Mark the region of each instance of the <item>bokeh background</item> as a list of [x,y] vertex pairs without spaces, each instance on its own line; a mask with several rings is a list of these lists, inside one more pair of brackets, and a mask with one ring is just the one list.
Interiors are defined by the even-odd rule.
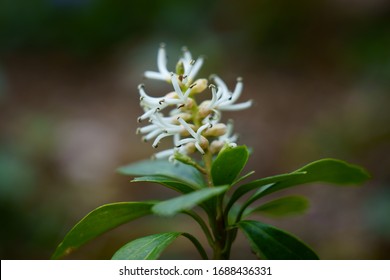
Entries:
[[[69,229],[88,212],[104,203],[171,197],[175,194],[156,185],[129,183],[129,178],[116,174],[115,169],[122,165],[149,157],[154,151],[150,144],[142,143],[135,131],[139,114],[137,84],[147,82],[151,93],[159,94],[157,84],[142,80],[144,70],[155,70],[157,50],[160,42],[166,42],[172,68],[179,56],[181,46],[188,45],[194,56],[207,55],[201,76],[217,73],[233,88],[237,76],[243,76],[245,88],[242,100],[253,99],[256,104],[248,111],[224,115],[235,119],[236,131],[241,134],[240,143],[254,148],[246,170],[256,170],[255,176],[261,177],[294,170],[313,160],[325,157],[334,157],[364,166],[374,177],[364,186],[343,188],[321,185],[304,186],[283,192],[306,195],[311,201],[311,207],[307,214],[297,217],[266,221],[292,232],[312,246],[323,259],[390,259],[390,3],[385,0],[276,0],[158,1],[136,0],[1,0],[0,5],[0,196],[1,235],[0,254],[1,259],[48,259]],[[184,229],[200,235],[198,227],[185,217],[179,216],[173,220],[145,218],[119,228],[90,243],[69,257],[76,259],[110,258],[114,251],[131,239],[161,231]],[[183,239],[175,242],[161,257],[168,259],[199,258],[191,244]],[[239,237],[232,256],[237,259],[255,259],[243,237]]]

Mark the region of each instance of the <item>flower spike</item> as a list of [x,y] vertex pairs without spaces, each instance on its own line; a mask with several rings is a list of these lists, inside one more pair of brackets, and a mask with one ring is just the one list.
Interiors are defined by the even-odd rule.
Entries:
[[[233,133],[233,125],[230,120],[226,125],[221,120],[223,111],[236,111],[248,108],[253,104],[251,100],[241,103],[236,103],[242,94],[243,88],[242,78],[238,78],[234,90],[230,91],[224,81],[218,75],[213,75],[209,78],[216,84],[208,84],[207,78],[194,81],[194,77],[198,74],[204,60],[201,56],[195,61],[187,47],[182,47],[182,55],[176,65],[175,73],[167,70],[167,59],[165,45],[161,44],[156,58],[158,71],[145,71],[145,77],[169,82],[174,91],[159,97],[152,97],[147,93],[143,84],[138,85],[140,104],[145,112],[138,118],[139,122],[148,119],[150,124],[137,129],[137,134],[143,134],[143,141],[153,140],[152,146],[156,149],[162,139],[172,136],[173,142],[173,148],[158,152],[153,157],[157,159],[166,158],[175,160],[175,154],[179,153],[187,156],[197,151],[202,155],[208,153],[217,154],[225,144],[235,147],[238,136]],[[198,105],[194,95],[202,92],[209,86],[212,97]]]

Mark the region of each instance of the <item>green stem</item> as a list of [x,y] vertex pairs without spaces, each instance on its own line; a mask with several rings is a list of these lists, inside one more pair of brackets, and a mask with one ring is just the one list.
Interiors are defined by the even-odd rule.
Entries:
[[214,245],[214,241],[211,233],[208,227],[204,221],[198,214],[193,211],[187,210],[188,211],[183,211],[183,213],[188,215],[194,219],[200,226],[204,233],[210,246],[213,247]]
[[200,254],[204,260],[208,260],[208,258],[207,254],[204,249],[200,243],[195,237],[188,233],[182,233],[182,235],[189,239],[194,245],[197,249]]
[[[213,259],[229,259],[230,251],[230,245],[226,243],[229,241],[228,236],[227,224],[227,219],[225,216],[223,198],[224,200],[224,195],[219,195],[213,201],[213,213],[208,213],[209,223],[211,229],[214,237],[214,240],[212,245],[213,251]],[[209,187],[214,187],[212,178],[211,174],[212,160],[212,155],[210,151],[206,151],[205,155],[203,156],[204,166],[207,182]]]
[[217,203],[216,208],[217,206],[216,225],[216,231],[215,238],[216,240],[214,250],[214,254],[213,258],[216,259],[228,259],[229,257],[230,256],[226,254],[227,251],[223,249],[227,246],[226,245],[227,237],[226,222],[223,210],[223,195],[221,195],[217,197]]
[[203,159],[205,167],[205,172],[207,180],[208,185],[209,187],[213,187],[213,183],[211,173],[212,159],[212,155],[210,151],[208,151],[203,155]]

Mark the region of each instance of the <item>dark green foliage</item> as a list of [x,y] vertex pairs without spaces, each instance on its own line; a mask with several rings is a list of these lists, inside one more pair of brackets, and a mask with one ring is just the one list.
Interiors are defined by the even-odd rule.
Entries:
[[260,257],[265,259],[282,260],[309,260],[318,259],[318,257],[314,251],[301,241],[287,232],[281,230],[266,224],[256,221],[244,220],[238,223],[238,227],[243,231],[248,240],[253,251]]
[[[284,231],[258,221],[241,219],[255,212],[273,217],[279,217],[304,213],[308,206],[308,200],[299,196],[287,196],[267,202],[253,208],[249,207],[253,202],[267,195],[293,186],[316,182],[340,185],[354,185],[363,183],[371,176],[360,167],[336,159],[322,159],[309,164],[293,172],[264,178],[241,184],[252,173],[239,177],[248,159],[249,152],[245,146],[231,147],[226,146],[212,162],[210,173],[213,185],[207,186],[201,173],[194,166],[181,163],[174,164],[167,161],[156,161],[148,160],[134,163],[118,169],[119,173],[138,177],[134,178],[131,182],[154,182],[176,191],[181,195],[164,201],[148,202],[124,202],[105,205],[93,211],[78,223],[66,236],[52,257],[59,258],[105,232],[134,219],[151,214],[170,217],[183,213],[194,219],[200,226],[214,252],[214,258],[230,258],[230,249],[239,229],[244,233],[257,256],[266,259],[319,259],[315,252],[299,239]],[[113,259],[157,259],[164,250],[181,235],[188,238],[204,259],[208,257],[202,245],[197,238],[187,233],[174,231],[156,234],[136,239],[126,244],[114,254]],[[195,206],[200,206],[207,214],[209,225],[197,213]],[[255,191],[251,196],[242,202],[237,201],[250,191]],[[230,197],[228,190],[232,188],[235,188]]]

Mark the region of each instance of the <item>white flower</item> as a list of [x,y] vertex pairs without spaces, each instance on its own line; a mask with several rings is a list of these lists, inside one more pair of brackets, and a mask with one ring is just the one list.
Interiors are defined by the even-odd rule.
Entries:
[[234,147],[238,145],[234,142],[236,142],[238,138],[238,134],[233,134],[233,121],[229,120],[226,126],[226,132],[215,140],[211,142],[210,146],[210,150],[213,154],[217,153],[223,148],[225,144],[227,144],[231,147]]
[[211,101],[208,105],[208,109],[216,109],[222,111],[234,111],[241,110],[249,108],[252,104],[252,99],[245,102],[237,104],[234,104],[240,96],[243,88],[242,78],[237,78],[236,86],[233,92],[229,91],[225,83],[217,76],[213,74],[212,78],[217,85],[217,90],[214,85],[210,85],[212,93],[212,97]]
[[155,113],[159,112],[170,105],[175,105],[182,106],[186,105],[192,88],[196,85],[194,84],[192,85],[183,93],[178,83],[178,76],[172,73],[170,74],[173,86],[175,91],[174,94],[170,93],[161,98],[153,97],[146,94],[145,90],[145,86],[142,84],[139,85],[138,88],[140,95],[140,104],[144,110],[144,114],[138,118],[138,122],[142,122],[141,121],[151,117]]
[[221,141],[225,143],[232,144],[236,144],[234,143],[238,140],[238,136],[237,134],[233,134],[233,120],[229,119],[226,126],[226,130],[225,134],[221,135],[218,139],[220,141]]
[[159,48],[157,58],[157,62],[158,72],[152,71],[146,71],[144,74],[145,78],[169,81],[170,81],[170,73],[167,69],[167,57],[165,48],[165,44],[161,43]]
[[[178,63],[181,63],[184,70],[184,74],[177,73],[181,75],[181,82],[184,84],[190,84],[199,71],[203,63],[203,58],[199,57],[196,61],[192,59],[192,55],[186,47],[183,47],[182,51],[183,51],[182,57],[180,58]],[[146,71],[144,74],[145,78],[154,79],[170,82],[172,81],[171,71],[167,70],[167,57],[165,48],[165,44],[162,43],[159,48],[157,58],[157,62],[158,72],[154,71]]]
[[208,141],[201,133],[206,129],[211,127],[212,125],[208,123],[209,124],[205,124],[198,128],[197,132],[194,131],[183,119],[179,117],[178,120],[185,129],[189,132],[192,137],[183,139],[179,141],[178,140],[177,146],[179,147],[188,143],[194,143],[196,148],[202,155],[205,154],[204,150],[208,145]]
[[151,124],[147,126],[137,129],[137,132],[143,134],[148,133],[143,138],[144,141],[148,141],[154,138],[155,139],[152,145],[155,148],[157,148],[160,141],[164,138],[169,136],[180,135],[185,129],[180,125],[176,125],[172,123],[172,118],[165,118],[160,115],[160,113],[155,113],[150,116],[150,120]]
[[171,161],[175,161],[174,154],[177,152],[185,155],[193,153],[195,150],[195,145],[192,144],[194,143],[189,143],[185,145],[178,146],[178,143],[180,139],[180,136],[176,133],[173,137],[173,141],[175,146],[174,148],[164,150],[154,154],[153,157],[155,159],[162,159],[167,158]]
[[[242,79],[238,78],[234,91],[230,91],[222,79],[215,75],[210,78],[217,84],[210,86],[212,96],[210,100],[205,100],[198,106],[195,95],[204,91],[208,83],[207,79],[199,79],[192,83],[193,80],[203,63],[203,58],[200,58],[195,62],[187,48],[183,48],[183,53],[176,66],[176,73],[168,71],[165,46],[161,45],[158,52],[157,62],[158,72],[146,71],[144,75],[148,78],[167,81],[171,83],[174,91],[168,93],[160,97],[152,97],[146,93],[144,85],[139,85],[140,104],[144,111],[137,121],[149,120],[149,124],[137,129],[137,133],[143,134],[143,141],[153,140],[152,146],[156,149],[162,139],[172,136],[174,147],[154,154],[154,158],[167,158],[174,159],[176,152],[187,155],[198,151],[203,155],[207,152],[214,154],[218,153],[224,145],[236,146],[237,135],[233,134],[233,125],[230,120],[226,125],[221,122],[222,111],[233,111],[245,109],[251,106],[252,100],[241,103],[236,103],[242,92],[243,86]],[[172,109],[164,115],[166,108]]]
[[184,70],[184,77],[188,77],[187,78],[188,83],[191,83],[199,71],[202,65],[204,60],[203,57],[199,57],[195,62],[192,58],[192,56],[187,47],[183,47],[182,49],[183,53],[183,57],[179,60],[183,62]]

